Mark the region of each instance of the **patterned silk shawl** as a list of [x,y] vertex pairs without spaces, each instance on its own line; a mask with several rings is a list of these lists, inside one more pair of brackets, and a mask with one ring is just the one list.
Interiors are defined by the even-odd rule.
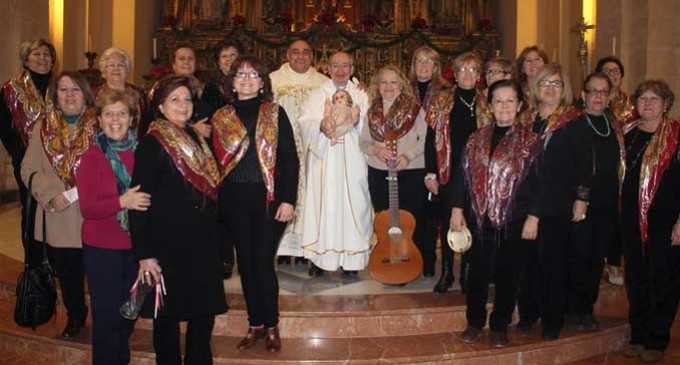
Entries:
[[[453,108],[456,101],[456,91],[454,87],[453,89],[442,89],[431,102],[431,106],[427,113],[425,120],[430,127],[434,129],[435,133],[435,144],[439,183],[446,184],[450,178],[450,159],[452,148],[450,143],[451,133],[451,127],[449,121],[449,116]],[[476,112],[475,112],[477,128],[489,124],[489,119],[487,99],[482,91],[477,90],[476,97]]]
[[8,104],[9,109],[12,115],[12,127],[17,130],[24,146],[28,146],[28,142],[32,134],[33,128],[36,122],[47,115],[45,99],[40,94],[33,82],[29,71],[25,70],[5,84],[3,91]]
[[525,126],[516,122],[506,133],[491,155],[492,139],[495,124],[489,124],[476,131],[470,136],[465,149],[462,161],[469,192],[472,208],[476,218],[478,228],[481,228],[486,214],[495,229],[501,228],[507,221],[511,206],[519,186],[527,175],[534,160],[540,151],[540,144],[536,143],[538,136]]
[[384,113],[382,97],[378,96],[372,103],[367,113],[368,123],[372,137],[375,141],[384,142],[386,133],[392,131],[396,133],[397,140],[410,131],[414,124],[420,109],[420,105],[415,97],[404,94],[400,94],[393,102],[386,115]]
[[[660,185],[664,173],[671,163],[677,151],[680,134],[680,122],[668,118],[664,118],[659,125],[656,131],[652,137],[643,155],[641,165],[639,180],[639,191],[638,204],[639,222],[642,242],[646,244],[648,237],[648,219],[647,215]],[[639,125],[641,121],[634,121],[635,126]]]
[[88,108],[81,114],[70,133],[69,126],[62,113],[54,107],[49,102],[47,107],[49,111],[41,127],[40,134],[43,147],[47,157],[66,189],[69,189],[75,186],[75,176],[80,164],[81,157],[94,141],[94,137],[97,130],[98,123],[96,117],[96,112],[94,108]]
[[203,137],[198,136],[198,143],[181,127],[174,123],[163,119],[156,119],[149,127],[147,134],[154,136],[162,146],[184,178],[195,188],[202,193],[214,200],[216,199],[219,174],[217,166],[209,147],[207,143]]
[[[211,119],[214,128],[213,135],[213,143],[217,159],[220,166],[223,178],[233,170],[245,154],[251,143],[250,139],[247,134],[247,130],[238,116],[233,105],[227,105],[216,112]],[[278,123],[279,105],[269,101],[263,101],[259,110],[255,133],[255,146],[262,173],[267,191],[267,203],[273,201],[274,197],[276,154],[278,143]]]

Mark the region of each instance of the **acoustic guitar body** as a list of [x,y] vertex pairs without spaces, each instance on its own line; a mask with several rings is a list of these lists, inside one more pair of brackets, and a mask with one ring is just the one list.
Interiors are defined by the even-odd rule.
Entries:
[[377,243],[372,252],[369,261],[369,270],[372,277],[377,281],[385,284],[396,285],[408,283],[419,277],[423,265],[423,261],[420,253],[412,238],[415,228],[415,219],[411,213],[401,209],[397,210],[399,224],[395,226],[394,221],[394,213],[388,209],[379,213],[374,220],[374,226],[377,237]]

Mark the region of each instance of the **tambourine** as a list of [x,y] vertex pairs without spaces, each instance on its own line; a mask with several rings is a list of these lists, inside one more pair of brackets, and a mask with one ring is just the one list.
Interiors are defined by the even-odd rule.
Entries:
[[472,244],[472,237],[471,233],[468,228],[464,226],[461,231],[454,231],[451,229],[448,231],[447,238],[448,243],[450,248],[455,252],[459,253],[463,253],[469,250]]

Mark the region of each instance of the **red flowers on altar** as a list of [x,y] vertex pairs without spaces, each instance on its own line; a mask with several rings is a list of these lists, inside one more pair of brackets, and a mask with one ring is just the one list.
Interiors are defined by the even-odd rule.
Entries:
[[230,19],[233,26],[242,26],[246,24],[246,18],[242,15],[235,15]]

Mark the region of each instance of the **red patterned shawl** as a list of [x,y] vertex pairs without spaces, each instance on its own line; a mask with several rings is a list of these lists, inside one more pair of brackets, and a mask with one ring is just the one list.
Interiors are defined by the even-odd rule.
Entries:
[[[456,101],[456,88],[451,89],[442,89],[431,102],[431,106],[427,113],[425,120],[429,126],[435,130],[435,144],[439,183],[446,184],[450,178],[450,158],[452,149],[450,144],[451,128],[449,121],[449,116],[453,108]],[[488,124],[490,120],[489,115],[489,109],[486,96],[481,90],[477,90],[476,99],[476,122],[478,128]]]
[[4,93],[12,118],[12,126],[18,133],[23,143],[24,147],[28,147],[28,142],[32,134],[33,128],[36,122],[46,116],[46,103],[44,98],[40,94],[33,82],[29,71],[27,69],[7,82],[3,88]]
[[202,193],[214,200],[216,199],[219,174],[217,166],[206,140],[198,135],[199,144],[181,127],[171,122],[164,119],[158,119],[150,125],[147,134],[154,136],[160,143],[171,158],[175,166],[186,180],[195,188]]
[[386,133],[393,130],[396,134],[397,139],[400,138],[410,131],[414,124],[420,108],[419,104],[416,97],[404,94],[400,94],[393,102],[386,115],[384,115],[383,100],[380,96],[376,97],[367,111],[368,124],[372,137],[375,141],[384,142]]
[[88,108],[81,115],[74,126],[72,132],[69,131],[69,127],[62,114],[62,112],[53,107],[47,106],[50,110],[41,127],[40,134],[43,147],[47,157],[66,189],[69,189],[75,186],[75,176],[80,164],[81,157],[93,142],[98,125],[96,117],[96,112],[94,108]]
[[[677,151],[680,134],[680,122],[665,117],[661,122],[651,139],[646,149],[642,158],[639,180],[639,222],[642,242],[646,243],[648,236],[648,219],[647,215],[663,177],[663,174],[670,165]],[[636,120],[635,125],[640,123]]]
[[536,143],[538,136],[520,123],[515,123],[506,133],[491,155],[492,139],[495,124],[489,124],[474,132],[470,137],[466,146],[463,161],[463,166],[471,200],[471,205],[477,221],[477,227],[482,227],[484,217],[488,216],[494,228],[501,228],[507,221],[511,205],[515,197],[518,187],[527,175],[534,160],[540,151],[540,145]]
[[[211,119],[214,128],[213,135],[213,143],[218,162],[221,168],[222,178],[230,173],[244,156],[251,142],[247,135],[247,130],[238,116],[233,105],[227,105],[216,112]],[[255,145],[267,192],[267,203],[271,202],[274,198],[276,154],[278,143],[278,121],[279,105],[269,101],[264,101],[260,107],[255,133]]]

